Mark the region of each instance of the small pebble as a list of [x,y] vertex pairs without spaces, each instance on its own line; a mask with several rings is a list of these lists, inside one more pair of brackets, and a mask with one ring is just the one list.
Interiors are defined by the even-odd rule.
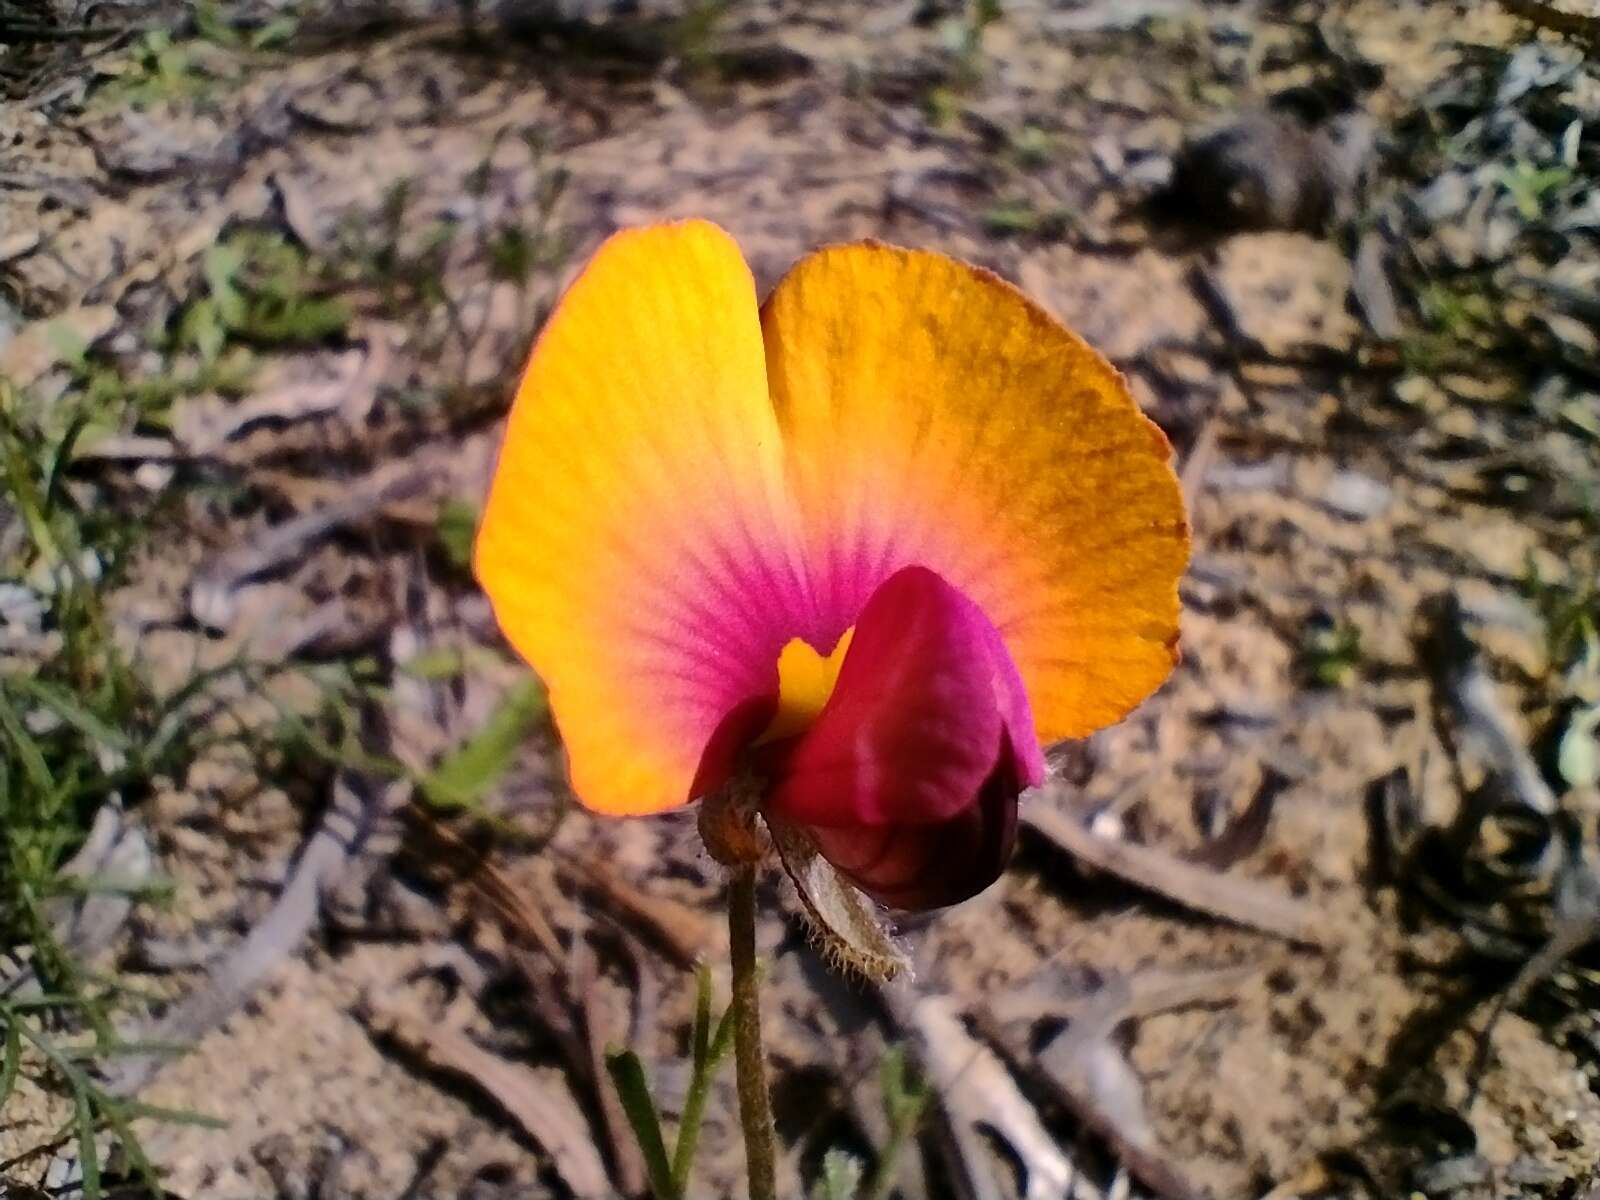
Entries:
[[1413,1177],[1414,1186],[1429,1196],[1446,1194],[1485,1183],[1490,1179],[1490,1169],[1486,1160],[1477,1154],[1468,1154],[1439,1161],[1417,1169]]

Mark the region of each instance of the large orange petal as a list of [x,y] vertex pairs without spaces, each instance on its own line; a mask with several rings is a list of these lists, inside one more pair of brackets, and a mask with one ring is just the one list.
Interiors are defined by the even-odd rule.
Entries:
[[799,511],[810,587],[822,618],[821,643],[843,631],[881,581],[903,565],[928,566],[978,603],[999,631],[1023,678],[1041,741],[1080,736],[1119,719],[1164,680],[1176,659],[1177,583],[1188,556],[1187,526],[1167,440],[1138,410],[1120,376],[1098,353],[1000,278],[943,256],[868,243],[826,248],[801,260],[766,302],[762,314],[770,386],[784,440],[791,489]]
[[625,231],[606,242],[570,289],[537,342],[514,403],[477,545],[476,566],[504,632],[549,685],[553,711],[568,751],[573,788],[588,807],[617,814],[655,812],[688,801],[701,754],[724,717],[754,696],[777,696],[777,659],[785,642],[808,625],[794,555],[778,430],[768,395],[754,284],[739,250],[726,233],[702,221]]

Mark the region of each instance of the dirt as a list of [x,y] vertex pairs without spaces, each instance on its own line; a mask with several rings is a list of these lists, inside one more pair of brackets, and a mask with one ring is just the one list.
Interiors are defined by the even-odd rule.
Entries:
[[[0,192],[0,232],[36,221],[40,246],[0,263],[24,328],[0,353],[47,396],[73,385],[46,360],[42,321],[65,311],[128,374],[152,362],[140,333],[205,294],[204,251],[243,225],[277,230],[331,265],[356,315],[331,346],[261,350],[266,369],[244,397],[186,396],[162,431],[163,455],[92,461],[83,479],[115,496],[155,463],[176,464],[162,526],[114,602],[122,633],[164,688],[244,653],[323,669],[372,660],[387,684],[419,649],[468,648],[464,675],[423,685],[416,711],[392,701],[377,748],[429,762],[479,726],[516,675],[480,595],[434,540],[440,504],[482,500],[504,403],[533,329],[587,253],[614,227],[674,216],[708,216],[737,236],[763,289],[814,245],[867,236],[964,256],[1015,280],[1114,358],[1188,465],[1209,440],[1212,460],[1190,475],[1196,560],[1184,585],[1183,664],[1160,693],[1084,751],[1089,767],[1069,798],[1037,798],[1179,856],[1203,851],[1275,771],[1287,779],[1260,844],[1228,869],[1316,907],[1328,944],[1315,950],[1221,923],[1077,866],[1035,834],[989,894],[903,931],[925,992],[949,994],[971,1015],[1062,971],[1079,983],[1161,969],[1250,963],[1260,969],[1231,996],[1129,1024],[1125,1039],[1162,1152],[1211,1195],[1586,1195],[1600,1163],[1600,1098],[1592,1028],[1533,1007],[1499,1022],[1477,1092],[1467,1080],[1488,998],[1516,967],[1481,953],[1375,849],[1374,795],[1398,771],[1426,827],[1443,830],[1458,814],[1467,779],[1420,646],[1428,597],[1460,594],[1505,704],[1531,743],[1558,719],[1553,663],[1524,577],[1581,583],[1586,526],[1553,492],[1499,489],[1506,455],[1525,446],[1600,480],[1595,443],[1504,403],[1433,384],[1420,404],[1395,394],[1400,376],[1351,303],[1349,250],[1336,232],[1173,233],[1147,206],[1183,137],[1295,88],[1336,94],[1394,130],[1475,45],[1505,49],[1531,34],[1494,6],[1344,3],[1310,10],[1162,4],[1137,21],[1102,6],[1005,5],[973,62],[954,60],[949,20],[918,20],[919,5],[732,5],[705,46],[674,41],[644,16],[603,27],[653,31],[642,56],[512,26],[463,37],[456,10],[331,34],[311,19],[282,51],[205,46],[193,89],[135,109],[104,98],[135,69],[135,46],[118,39],[0,116],[8,156],[58,185]],[[176,1197],[570,1195],[553,1153],[480,1088],[432,1068],[372,1025],[375,1004],[458,1030],[573,1097],[620,1182],[594,1081],[567,1056],[496,921],[410,825],[350,870],[329,918],[226,1023],[164,1069],[144,1099],[223,1117],[224,1127],[149,1124],[145,1143]],[[692,813],[616,825],[571,807],[548,732],[532,739],[489,803],[527,838],[496,841],[490,861],[550,924],[590,985],[557,1011],[639,1051],[675,1114],[693,986],[661,930],[593,881],[619,879],[678,924],[682,944],[720,964],[719,873],[697,844]],[[117,959],[160,998],[180,996],[267,911],[328,800],[328,764],[222,748],[136,809],[176,890],[169,906],[139,913]],[[776,876],[763,887],[768,1012],[783,1133],[807,1179],[826,1146],[870,1144],[875,1064],[896,1033],[865,987],[828,978]],[[262,569],[231,575],[220,567],[283,524],[413,468],[420,483]],[[397,184],[408,190],[391,255],[433,262],[444,296],[387,295],[367,242]],[[1115,1155],[1029,1078],[1027,1061],[1012,1063],[1050,1131],[1103,1187],[1116,1176]],[[735,1194],[740,1167],[727,1078],[710,1103],[700,1194]],[[297,675],[238,690],[236,720],[321,711],[319,689]],[[509,222],[538,221],[537,252],[525,277],[494,277],[487,248]],[[1315,679],[1316,634],[1358,629],[1359,649],[1335,681]],[[1007,1152],[994,1151],[991,1196],[1031,1195]],[[1475,1154],[1479,1174],[1448,1188],[1423,1172]],[[0,1128],[0,1160],[34,1143],[42,1121]],[[953,1195],[932,1131],[920,1187]],[[150,947],[197,946],[189,964],[153,972]],[[1381,78],[1346,96],[1349,60],[1381,68]],[[421,259],[436,228],[453,231],[438,260]],[[1015,1025],[1013,1050],[1049,1030]]]

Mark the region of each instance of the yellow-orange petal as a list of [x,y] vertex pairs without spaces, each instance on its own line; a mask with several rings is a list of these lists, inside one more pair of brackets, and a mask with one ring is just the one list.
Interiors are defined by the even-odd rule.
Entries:
[[1165,436],[1139,411],[1119,374],[1098,353],[1010,285],[987,272],[936,254],[867,243],[825,248],[798,262],[761,311],[768,370],[814,601],[838,628],[819,629],[822,640],[843,630],[881,580],[904,565],[928,566],[979,604],[999,631],[1022,676],[1041,741],[1080,736],[1119,719],[1161,683],[1176,660],[1177,584],[1189,554],[1186,519]]
[[753,279],[733,239],[708,222],[685,222],[623,232],[605,243],[566,294],[534,348],[513,406],[476,549],[476,568],[504,632],[544,679],[568,753],[573,789],[590,808],[616,814],[653,812],[688,801],[701,753],[725,716],[755,695],[777,695],[776,663],[782,647],[804,624],[777,426],[768,396]]

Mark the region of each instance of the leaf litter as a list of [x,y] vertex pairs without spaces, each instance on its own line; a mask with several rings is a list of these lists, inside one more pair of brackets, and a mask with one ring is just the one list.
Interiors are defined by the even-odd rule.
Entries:
[[[1594,69],[1541,4],[1466,13],[1354,1],[1256,12],[1193,4],[1012,6],[978,29],[954,6],[889,6],[881,15],[763,2],[706,27],[672,8],[464,26],[455,8],[368,26],[313,9],[254,48],[268,16],[239,5],[236,38],[175,22],[167,40],[95,43],[106,74],[63,89],[74,68],[46,47],[30,59],[53,89],[3,121],[27,185],[0,189],[0,222],[38,230],[0,260],[16,386],[54,402],[80,395],[94,372],[162,396],[158,405],[114,395],[60,480],[82,503],[159,509],[157,531],[108,605],[153,680],[174,694],[208,671],[203,712],[219,744],[178,778],[145,781],[125,809],[174,895],[118,911],[107,949],[151,994],[145,1019],[196,1044],[190,1054],[112,1064],[159,1074],[146,1099],[228,1117],[227,1129],[152,1125],[146,1141],[175,1195],[259,1195],[321,1187],[374,1197],[643,1186],[604,1068],[608,1040],[634,1048],[670,1122],[690,1092],[678,1050],[695,1017],[682,963],[715,947],[719,871],[698,851],[690,816],[623,828],[576,811],[561,784],[554,734],[497,643],[457,548],[481,497],[508,388],[534,329],[575,265],[616,224],[696,213],[732,228],[765,287],[812,244],[869,235],[960,253],[1017,280],[1106,347],[1178,447],[1197,532],[1180,673],[1129,722],[1072,751],[1061,781],[1023,806],[1036,833],[992,895],[894,938],[917,964],[916,992],[874,1008],[820,987],[800,913],[773,881],[762,929],[780,1086],[860,1087],[886,1042],[904,1041],[933,1094],[896,1177],[980,1195],[1244,1194],[1311,1180],[1347,1193],[1582,1194],[1599,1158],[1593,948],[1583,945],[1584,747],[1592,706],[1594,480],[1592,289]],[[1183,147],[1261,112],[1297,122],[1322,196],[1265,197],[1266,231],[1168,230],[1151,196],[1194,177]],[[339,800],[356,782],[410,808],[352,869]],[[710,1084],[698,1171],[712,1193],[740,1177],[730,1093]],[[798,1164],[871,1160],[849,1102],[838,1118],[790,1125]],[[1427,600],[1454,594],[1472,650],[1439,660]],[[0,1160],[45,1141],[59,1114],[0,1132]],[[140,976],[136,965],[174,944],[205,947],[195,966]],[[1359,171],[1329,159],[1362,121],[1377,135]],[[1218,166],[1244,176],[1282,164],[1243,154]],[[240,366],[243,388],[221,387],[206,363]],[[1414,834],[1385,872],[1379,841]]]

